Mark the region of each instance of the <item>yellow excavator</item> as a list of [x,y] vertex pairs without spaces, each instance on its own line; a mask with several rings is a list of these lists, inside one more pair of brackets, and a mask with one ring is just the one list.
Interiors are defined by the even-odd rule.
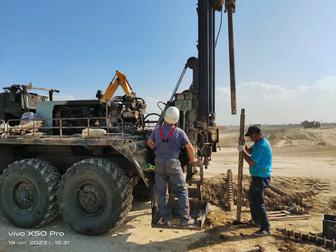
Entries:
[[121,86],[126,96],[136,97],[135,96],[135,94],[132,88],[125,75],[121,72],[117,70],[116,73],[106,89],[104,93],[100,98],[101,103],[109,101],[113,98],[115,93],[119,86]]

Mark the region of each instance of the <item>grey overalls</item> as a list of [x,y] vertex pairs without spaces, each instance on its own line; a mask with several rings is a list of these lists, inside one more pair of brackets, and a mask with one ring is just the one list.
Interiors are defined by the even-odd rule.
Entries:
[[170,140],[173,136],[175,129],[174,125],[169,133],[167,138],[165,138],[161,127],[160,128],[160,143],[156,144],[155,171],[155,184],[157,193],[158,201],[159,212],[164,221],[170,220],[172,216],[170,208],[168,204],[167,191],[167,187],[168,181],[172,191],[177,195],[179,208],[178,213],[181,219],[189,220],[189,210],[188,191],[186,186],[185,179],[178,156],[175,155],[178,155],[171,152],[172,148]]

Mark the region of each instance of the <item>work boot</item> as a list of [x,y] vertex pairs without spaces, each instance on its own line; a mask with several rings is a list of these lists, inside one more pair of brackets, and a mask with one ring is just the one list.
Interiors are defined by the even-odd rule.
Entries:
[[171,220],[167,220],[159,219],[161,220],[157,223],[160,225],[167,227],[171,227],[172,225],[172,224]]
[[245,223],[248,227],[259,227],[259,225],[252,219],[248,221]]
[[172,224],[171,220],[166,220],[168,221],[164,221],[163,224],[163,225],[167,227],[171,227],[172,225]]
[[193,227],[195,223],[195,220],[192,218],[188,218],[190,219],[181,219],[180,222],[180,226],[185,227]]
[[270,229],[269,230],[261,229],[257,231],[252,235],[260,237],[261,236],[265,236],[272,235],[272,233]]

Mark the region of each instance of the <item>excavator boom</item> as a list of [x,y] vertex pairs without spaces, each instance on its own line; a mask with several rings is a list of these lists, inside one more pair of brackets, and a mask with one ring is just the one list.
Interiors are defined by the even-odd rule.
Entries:
[[104,102],[109,101],[113,98],[115,93],[119,86],[121,86],[126,96],[135,96],[135,94],[132,89],[125,75],[121,72],[117,70],[115,75],[105,91],[102,97],[100,98],[101,102]]

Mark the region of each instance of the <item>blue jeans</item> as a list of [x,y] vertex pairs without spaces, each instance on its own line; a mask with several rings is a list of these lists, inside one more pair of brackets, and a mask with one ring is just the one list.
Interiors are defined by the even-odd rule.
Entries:
[[264,189],[268,187],[270,183],[270,177],[262,178],[264,177],[257,177],[253,176],[250,184],[249,193],[250,209],[252,218],[256,224],[260,225],[260,226],[262,230],[270,230],[270,224],[268,219],[264,202]]
[[188,191],[186,185],[185,179],[180,163],[179,159],[163,159],[155,158],[155,188],[157,193],[158,205],[160,215],[164,221],[168,221],[172,218],[172,214],[168,202],[167,192],[168,182],[171,187],[171,190],[177,195],[178,199],[178,213],[181,219],[189,220],[189,206]]

